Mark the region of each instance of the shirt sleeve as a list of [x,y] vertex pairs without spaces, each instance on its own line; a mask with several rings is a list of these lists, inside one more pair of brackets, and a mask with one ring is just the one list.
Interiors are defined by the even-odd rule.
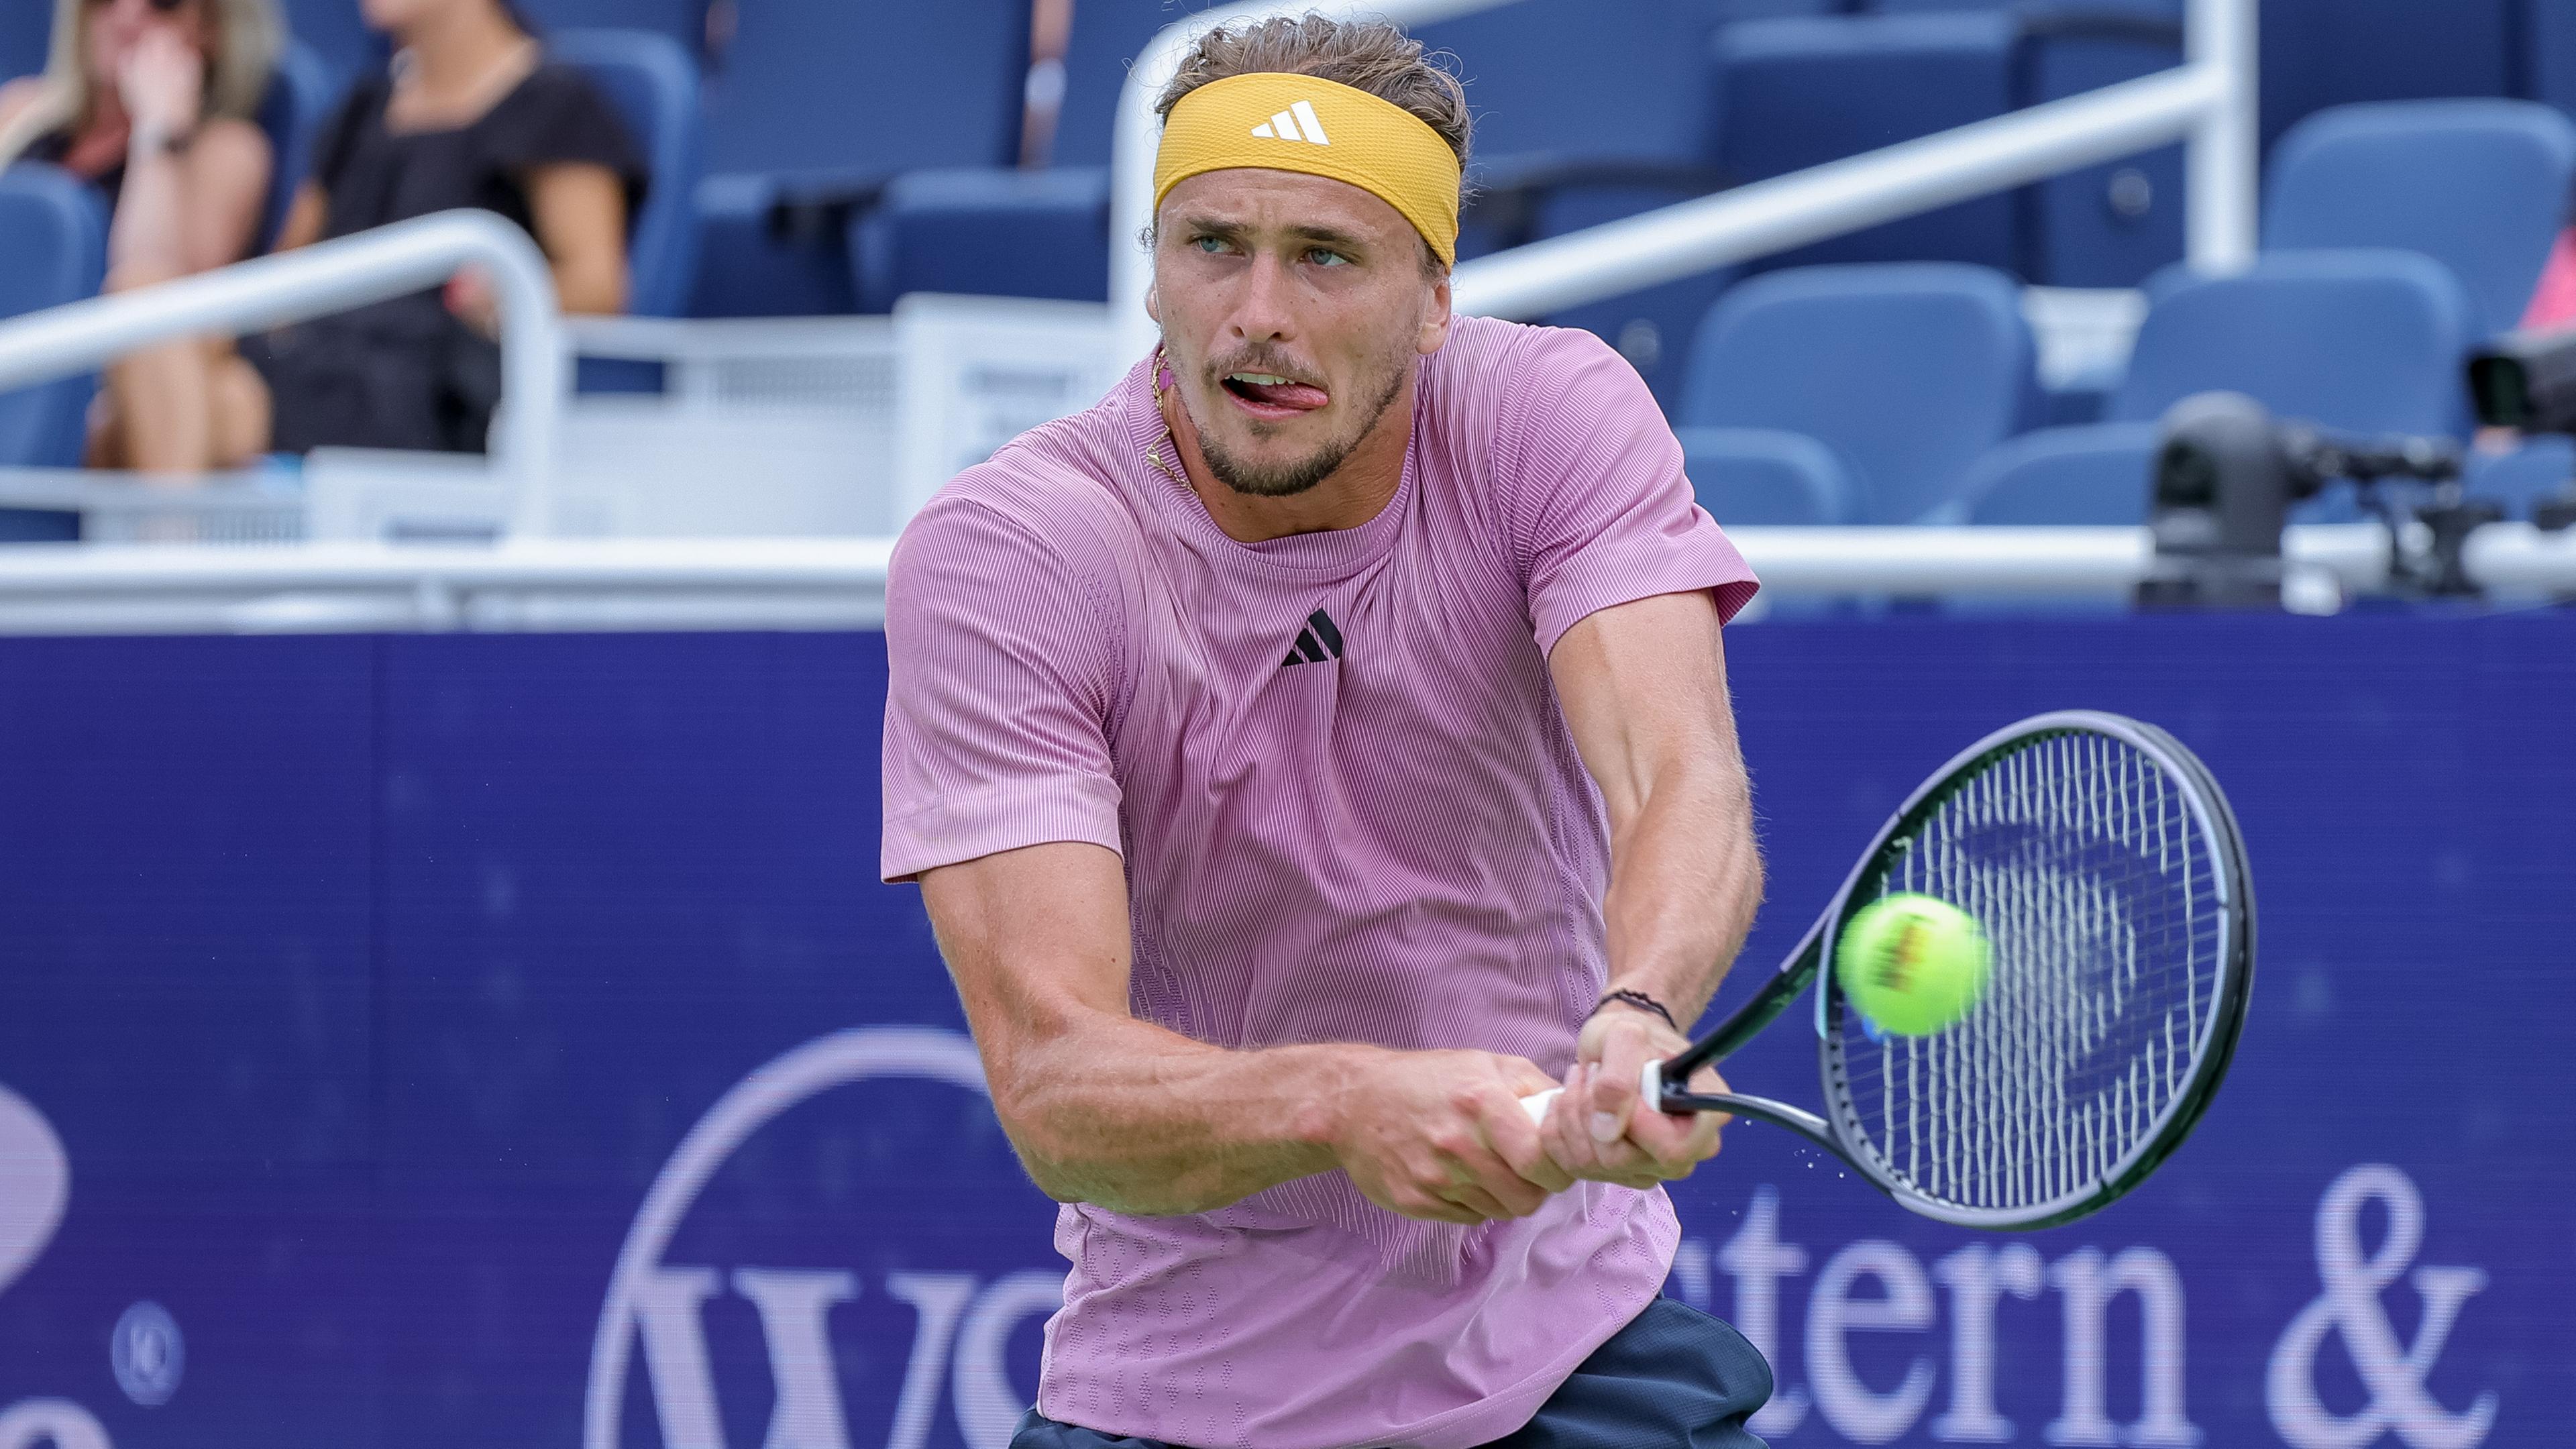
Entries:
[[909,880],[923,871],[1029,845],[1070,840],[1121,850],[1119,804],[1108,741],[1117,642],[1095,604],[1106,582],[1085,579],[1058,551],[1012,519],[980,503],[947,497],[935,501],[906,529],[892,557],[886,609],[889,682],[883,742],[882,878]]
[[618,178],[627,192],[631,222],[649,182],[648,167],[637,144],[615,106],[583,72],[571,66],[551,63],[528,79],[506,124],[492,128],[487,138],[490,160],[497,169],[514,174],[552,165],[583,164],[599,166]]
[[1542,652],[1551,652],[1565,632],[1593,612],[1660,594],[1712,590],[1722,620],[1731,619],[1759,589],[1753,572],[1710,515],[1698,507],[1684,471],[1680,446],[1644,382],[1618,354],[1586,331],[1546,329],[1528,345],[1503,423],[1495,473],[1516,562],[1526,582],[1535,635]]

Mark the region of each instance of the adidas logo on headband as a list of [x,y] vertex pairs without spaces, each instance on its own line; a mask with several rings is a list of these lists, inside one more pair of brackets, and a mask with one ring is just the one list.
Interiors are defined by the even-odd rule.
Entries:
[[1304,100],[1297,100],[1287,110],[1276,113],[1270,121],[1254,126],[1249,134],[1259,138],[1309,142],[1319,145],[1330,145],[1329,141],[1311,104]]

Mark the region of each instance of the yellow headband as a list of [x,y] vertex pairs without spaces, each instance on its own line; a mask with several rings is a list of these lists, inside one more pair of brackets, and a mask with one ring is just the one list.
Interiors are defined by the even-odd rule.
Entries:
[[1444,265],[1454,264],[1458,227],[1461,169],[1456,155],[1431,126],[1402,107],[1352,87],[1300,73],[1249,73],[1211,82],[1188,93],[1171,110],[1162,136],[1155,173],[1155,207],[1180,180],[1216,169],[1259,168],[1303,173],[1345,182],[1386,200],[1415,227]]

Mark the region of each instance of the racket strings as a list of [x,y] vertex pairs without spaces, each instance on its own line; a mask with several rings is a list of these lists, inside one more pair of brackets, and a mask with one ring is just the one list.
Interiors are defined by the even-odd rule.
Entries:
[[1877,1039],[1847,1008],[1840,1042],[1849,1096],[1864,1134],[1893,1176],[1925,1195],[1968,1208],[2024,1209],[2091,1192],[2148,1143],[2189,1085],[2210,1029],[2225,927],[2223,886],[2193,799],[2153,756],[2115,737],[2071,732],[2036,739],[1971,775],[1901,843],[1880,890],[1937,895],[1976,916],[1989,932],[1993,967],[1983,1000],[1960,1024],[1931,1037]]

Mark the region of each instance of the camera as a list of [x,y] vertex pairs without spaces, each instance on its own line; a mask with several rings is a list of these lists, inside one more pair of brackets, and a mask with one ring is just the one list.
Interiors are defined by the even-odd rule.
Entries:
[[[2335,434],[2305,423],[2281,423],[2258,401],[2241,393],[2211,392],[2185,398],[2166,413],[2152,473],[2149,516],[2155,556],[2135,598],[2142,607],[2278,607],[2284,574],[2281,543],[2290,508],[2341,479],[2358,487],[2363,507],[2389,528],[2392,581],[2403,591],[2431,594],[2474,594],[2460,559],[2468,533],[2502,515],[2492,504],[2459,497],[2462,454],[2447,438],[2406,436],[2365,439]],[[2410,532],[2376,485],[2386,480],[2408,480],[2435,485],[2433,501],[2412,511],[2431,537],[2423,559],[2404,546]]]

